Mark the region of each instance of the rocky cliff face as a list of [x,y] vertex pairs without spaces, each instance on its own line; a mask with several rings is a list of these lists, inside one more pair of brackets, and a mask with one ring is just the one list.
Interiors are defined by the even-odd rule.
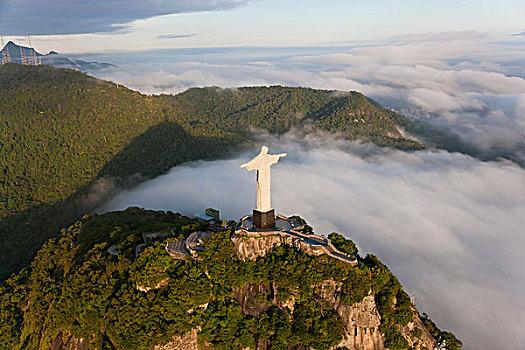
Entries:
[[258,317],[262,313],[269,309],[273,302],[268,301],[268,296],[274,293],[274,287],[264,284],[249,283],[241,288],[234,287],[233,292],[235,297],[239,303],[244,313],[253,316]]
[[268,235],[270,236],[260,237],[236,236],[232,238],[237,256],[240,260],[245,261],[249,259],[254,260],[258,258],[265,256],[275,245],[280,245],[282,241],[282,237],[278,235]]
[[197,337],[198,329],[193,329],[182,337],[175,337],[171,342],[161,345],[154,346],[152,350],[195,350],[199,349]]
[[343,341],[337,347],[345,347],[349,349],[364,350],[384,350],[382,335],[379,330],[379,326],[381,323],[381,318],[377,309],[373,296],[367,296],[359,303],[350,306],[342,302],[340,296],[341,284],[332,280],[328,280],[323,283],[314,287],[316,294],[333,306],[337,313],[341,318],[346,330]]
[[[352,350],[385,350],[383,337],[379,329],[381,322],[381,317],[377,309],[374,297],[371,295],[367,296],[360,302],[351,306],[344,303],[340,298],[341,284],[332,280],[328,280],[318,286],[314,286],[316,294],[328,302],[332,305],[344,323],[346,330],[343,341],[337,347],[345,347]],[[409,343],[410,346],[416,349],[433,349],[436,342],[417,315],[415,315],[413,321],[401,328],[401,333]]]
[[83,339],[79,339],[73,336],[68,333],[59,332],[52,344],[49,350],[90,350],[90,349]]
[[[434,349],[435,340],[427,329],[422,322],[420,318],[416,316],[413,321],[406,326],[401,328],[401,332],[408,341],[411,347],[418,349],[426,349],[430,350]],[[413,335],[419,330],[421,331],[421,335],[417,337]]]
[[[351,306],[344,304],[338,295],[342,284],[329,280],[317,286],[313,286],[316,296],[325,300],[332,305],[341,318],[346,330],[343,341],[337,347],[345,347],[352,350],[384,350],[383,340],[378,328],[381,322],[381,319],[374,300],[373,296],[365,297],[363,301]],[[272,304],[277,306],[282,309],[287,308],[293,312],[293,308],[296,300],[292,297],[284,302],[279,302],[277,296],[277,289],[273,286],[261,284],[247,284],[241,288],[234,288],[234,295],[245,313],[256,317],[269,308]],[[269,298],[272,294],[274,298]]]

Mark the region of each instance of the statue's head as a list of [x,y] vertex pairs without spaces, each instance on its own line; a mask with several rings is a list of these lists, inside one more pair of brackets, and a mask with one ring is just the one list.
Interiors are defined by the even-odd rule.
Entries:
[[262,146],[261,151],[261,152],[263,155],[267,154],[269,150],[267,146]]

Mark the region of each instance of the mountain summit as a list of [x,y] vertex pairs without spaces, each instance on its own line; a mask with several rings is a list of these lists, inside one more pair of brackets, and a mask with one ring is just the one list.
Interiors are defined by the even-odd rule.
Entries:
[[0,57],[3,57],[4,52],[9,51],[12,63],[22,63],[22,55],[28,57],[34,54],[42,64],[58,67],[75,69],[83,71],[89,71],[113,67],[115,67],[114,65],[107,63],[92,62],[70,58],[55,51],[51,51],[47,54],[42,54],[30,47],[18,45],[12,41],[9,41],[0,52]]
[[[289,232],[267,232],[241,228],[242,223],[193,219],[174,213],[130,208],[125,211],[85,217],[62,232],[58,238],[49,240],[40,250],[32,264],[0,286],[0,348],[5,349],[141,350],[258,349],[323,350],[335,349],[366,350],[438,349],[459,350],[462,344],[453,334],[441,330],[425,315],[419,313],[396,277],[373,254],[361,258],[354,243],[340,234],[332,233],[325,240],[341,252],[339,256],[322,252],[312,240],[322,239],[298,216],[279,218],[294,226]],[[342,259],[342,253],[354,258],[351,263]]]
[[0,56],[3,55],[6,50],[8,50],[13,63],[21,63],[21,56],[23,51],[25,55],[28,55],[34,51],[37,57],[40,57],[45,56],[32,48],[30,48],[25,46],[21,46],[16,44],[12,41],[9,41],[0,52]]

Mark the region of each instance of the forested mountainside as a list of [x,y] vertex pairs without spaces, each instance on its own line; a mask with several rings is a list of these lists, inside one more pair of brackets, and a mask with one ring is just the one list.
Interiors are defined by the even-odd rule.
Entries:
[[0,67],[0,249],[0,281],[29,263],[36,252],[46,240],[93,208],[115,186],[126,187],[163,173],[172,167],[183,162],[200,159],[215,159],[239,149],[242,144],[252,138],[253,127],[273,132],[282,132],[305,125],[351,139],[357,139],[405,149],[420,149],[422,144],[401,137],[395,126],[410,124],[408,120],[356,92],[345,93],[279,86],[231,89],[208,88],[192,89],[178,95],[147,96],[114,83],[98,80],[78,71],[42,66],[7,64]]
[[[198,253],[197,258],[189,257],[180,260],[172,258],[165,249],[166,242],[184,239],[197,230],[207,230],[206,223],[169,212],[149,211],[137,208],[130,208],[124,211],[84,217],[42,247],[30,266],[10,278],[0,286],[0,349],[60,349],[63,344],[77,344],[71,349],[151,349],[154,345],[171,344],[165,349],[270,349],[329,349],[338,345],[362,349],[430,349],[441,344],[452,350],[459,349],[462,343],[450,333],[441,331],[426,315],[421,316],[394,275],[375,256],[358,257],[357,266],[323,255],[313,257],[284,244],[269,244],[266,254],[254,260],[241,260],[232,238],[236,226],[233,222],[204,240],[204,250]],[[330,237],[339,250],[357,254],[354,243],[333,232]],[[138,257],[136,247],[143,242],[143,233],[165,232],[148,242]],[[177,347],[182,336],[186,347]]]

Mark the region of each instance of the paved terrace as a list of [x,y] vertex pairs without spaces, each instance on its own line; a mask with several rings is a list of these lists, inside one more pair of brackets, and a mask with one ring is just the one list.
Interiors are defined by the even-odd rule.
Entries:
[[305,226],[300,221],[277,214],[276,217],[276,228],[266,230],[253,228],[253,220],[252,216],[247,216],[241,219],[240,227],[236,232],[236,234],[258,237],[278,234],[286,238],[290,238],[294,241],[309,246],[315,251],[319,251],[341,261],[354,265],[357,264],[357,260],[355,256],[347,254],[338,250],[331,242],[328,238],[313,234],[306,234],[299,231]]

